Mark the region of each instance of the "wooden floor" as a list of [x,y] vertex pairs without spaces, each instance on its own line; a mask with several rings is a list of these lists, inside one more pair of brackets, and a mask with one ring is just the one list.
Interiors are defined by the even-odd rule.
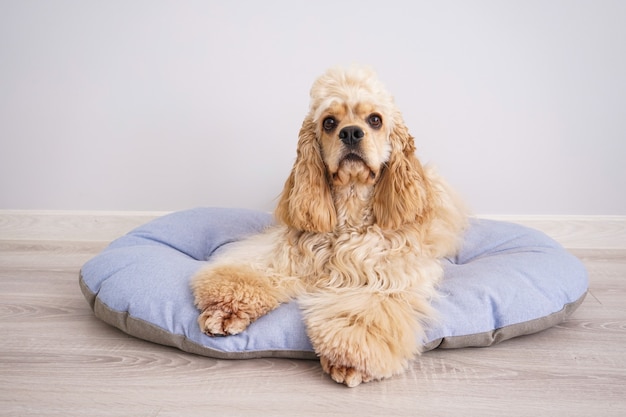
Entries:
[[7,416],[308,416],[397,416],[412,415],[435,416],[626,416],[626,248],[578,248],[571,250],[583,260],[590,274],[590,292],[581,307],[563,324],[538,334],[511,340],[490,348],[430,351],[423,355],[405,375],[351,389],[336,384],[323,374],[318,362],[276,359],[232,361],[204,358],[130,337],[96,319],[78,287],[78,271],[82,264],[103,249],[107,242],[17,239],[0,235],[0,416]]

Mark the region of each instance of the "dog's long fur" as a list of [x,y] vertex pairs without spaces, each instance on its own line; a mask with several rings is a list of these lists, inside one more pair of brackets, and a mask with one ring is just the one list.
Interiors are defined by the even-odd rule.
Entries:
[[[370,70],[361,68],[333,68],[316,80],[311,90],[311,106],[300,131],[295,164],[281,194],[275,214],[278,225],[230,246],[193,278],[192,285],[196,304],[201,312],[198,321],[202,330],[209,335],[227,335],[240,333],[252,322],[284,302],[297,297],[303,313],[308,334],[325,370],[335,381],[351,386],[401,373],[420,350],[424,321],[433,316],[431,305],[442,270],[439,259],[454,253],[466,221],[464,209],[445,183],[430,168],[424,168],[416,157],[414,143],[392,98]],[[350,142],[350,128],[357,139]]]

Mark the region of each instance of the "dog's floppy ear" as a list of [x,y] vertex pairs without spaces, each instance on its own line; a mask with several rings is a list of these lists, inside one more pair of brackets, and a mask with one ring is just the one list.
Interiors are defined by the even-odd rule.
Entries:
[[315,132],[315,124],[309,116],[304,122],[300,131],[297,152],[297,157],[289,177],[286,182],[275,212],[275,216],[278,220],[295,229],[311,232],[328,232],[333,230],[336,224],[336,214],[327,177],[327,173]]
[[431,203],[430,199],[432,195],[431,187],[425,175],[423,167],[415,155],[414,139],[409,133],[401,118],[397,116],[390,137],[392,149],[389,160],[381,172],[381,177],[375,187],[373,208],[376,221],[382,228],[393,230],[397,229],[403,225],[412,222],[422,222],[429,214],[431,210]]

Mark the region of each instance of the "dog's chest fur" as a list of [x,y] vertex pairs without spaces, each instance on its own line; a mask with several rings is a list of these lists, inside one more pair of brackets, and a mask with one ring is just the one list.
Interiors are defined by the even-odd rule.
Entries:
[[376,225],[372,205],[374,185],[352,182],[348,184],[333,187],[333,197],[337,213],[337,227],[330,233],[304,233],[299,235],[295,247],[299,248],[298,253],[292,260],[296,263],[299,276],[308,278],[309,283],[317,287],[365,287],[391,290],[397,283],[392,282],[394,275],[402,276],[407,271],[390,268],[390,264],[407,267],[407,262],[397,262],[399,257],[407,258],[408,253],[415,248],[402,233],[395,232],[391,234]]
[[361,234],[365,232],[367,228],[374,223],[374,218],[372,205],[373,191],[374,187],[371,185],[352,182],[348,184],[333,187],[333,198],[337,214],[337,225],[334,234],[353,233]]

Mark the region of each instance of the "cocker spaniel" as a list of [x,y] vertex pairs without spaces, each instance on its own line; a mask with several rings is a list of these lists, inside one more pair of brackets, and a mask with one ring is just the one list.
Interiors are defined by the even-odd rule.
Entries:
[[454,254],[467,219],[463,207],[445,183],[429,167],[423,167],[415,155],[414,141],[390,95],[369,69],[353,67],[349,69],[332,68],[316,80],[312,87],[310,109],[300,130],[296,161],[283,189],[275,213],[277,224],[262,233],[230,245],[192,279],[192,286],[196,305],[201,312],[198,321],[202,331],[211,336],[239,334],[255,320],[283,303],[296,298],[302,311],[308,335],[325,371],[335,381],[352,387],[364,382],[386,378],[402,372],[421,349],[425,321],[434,315],[431,305],[442,270],[440,258]]

